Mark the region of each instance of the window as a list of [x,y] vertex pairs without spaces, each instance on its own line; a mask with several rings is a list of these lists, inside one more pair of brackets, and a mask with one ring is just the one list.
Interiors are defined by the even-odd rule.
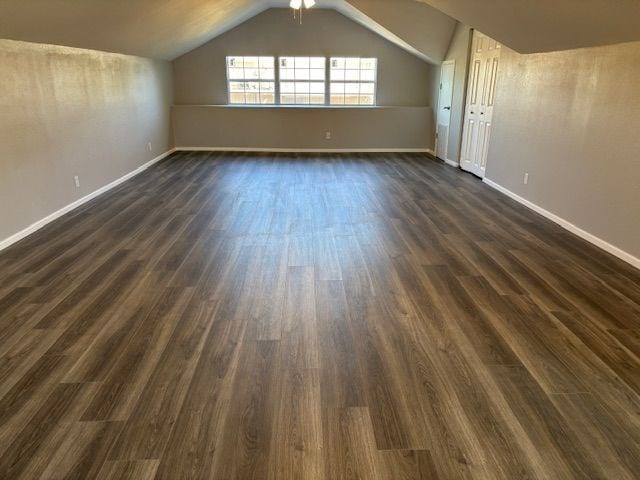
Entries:
[[227,72],[229,99],[229,104],[275,104],[275,64],[274,57],[240,56],[231,56],[227,58]]
[[326,57],[280,57],[279,62],[280,98],[280,104],[311,104],[322,105],[326,103],[325,96]]
[[295,56],[279,57],[277,69],[274,56],[229,56],[226,60],[227,64],[228,100],[231,105],[355,105],[370,106],[376,105],[377,58],[343,57],[331,57],[329,63],[329,75],[327,75],[327,59],[323,57]]
[[332,57],[330,61],[330,105],[375,105],[376,99],[377,59],[374,58]]

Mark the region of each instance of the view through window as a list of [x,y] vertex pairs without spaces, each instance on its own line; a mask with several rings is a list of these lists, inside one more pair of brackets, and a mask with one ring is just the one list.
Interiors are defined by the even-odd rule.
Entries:
[[278,58],[278,67],[275,69],[275,56],[228,56],[227,61],[227,73],[229,97],[229,103],[237,105],[327,105],[372,106],[376,104],[377,58],[343,57],[330,57],[329,62],[329,73],[327,77],[327,57],[282,56]]
[[373,58],[343,57],[332,57],[330,61],[330,103],[333,105],[375,105],[376,99],[375,95],[376,89],[377,63],[377,59]]
[[275,64],[274,57],[263,56],[259,57],[241,56],[232,56],[227,58],[227,70],[229,101],[230,104],[275,104],[276,97],[275,88]]
[[325,104],[326,57],[280,57],[279,62],[280,98],[280,104],[313,104],[320,105]]

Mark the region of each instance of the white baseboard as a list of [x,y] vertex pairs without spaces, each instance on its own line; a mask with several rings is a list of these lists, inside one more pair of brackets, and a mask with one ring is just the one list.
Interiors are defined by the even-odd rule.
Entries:
[[450,166],[457,168],[460,166],[458,162],[448,159],[444,159],[444,163]]
[[378,148],[364,149],[360,148],[338,149],[313,149],[280,148],[230,147],[188,147],[183,146],[175,148],[176,151],[192,151],[225,152],[255,152],[278,153],[426,153],[433,154],[432,150],[419,148]]
[[640,269],[640,259],[628,253],[598,237],[580,228],[566,220],[531,202],[489,179],[485,178],[482,181],[489,186],[554,222],[569,231],[600,248],[639,269]]
[[0,252],[17,242],[37,231],[58,218],[75,209],[137,175],[176,151],[172,149],[149,161],[132,171],[112,182],[60,209],[40,220],[36,222],[19,232],[5,239],[0,241]]
[[442,159],[436,155],[435,151],[434,151],[430,149],[428,151],[429,154],[442,161],[446,164],[453,167],[459,167],[459,163],[448,159]]

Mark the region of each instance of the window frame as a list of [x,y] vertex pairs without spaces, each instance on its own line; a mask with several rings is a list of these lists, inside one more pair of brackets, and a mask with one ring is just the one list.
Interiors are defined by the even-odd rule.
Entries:
[[[276,57],[272,55],[227,55],[225,59],[227,94],[227,106],[234,106],[265,107],[270,107],[278,105],[277,90],[277,78]],[[258,70],[261,70],[260,63],[261,59],[265,58],[269,58],[273,60],[273,67],[269,67],[273,70],[273,79],[263,79],[259,77],[258,79],[249,79],[245,76],[243,79],[231,78],[230,71],[229,59],[234,58],[239,58],[243,58],[243,73],[245,69],[244,62],[245,58],[258,58]],[[273,83],[273,91],[274,99],[273,103],[263,103],[260,101],[262,92],[260,87],[257,93],[256,91],[258,101],[255,103],[246,103],[246,88],[244,92],[245,98],[245,103],[235,103],[231,101],[231,94],[237,92],[232,92],[231,87],[231,82],[254,83]]]
[[[290,107],[294,106],[321,107],[327,105],[327,81],[328,75],[327,71],[328,63],[327,65],[328,57],[321,55],[283,55],[277,57],[278,61],[277,71],[278,85],[278,92],[277,103],[279,106]],[[311,63],[312,59],[323,59],[323,79],[312,79],[310,74],[308,79],[299,79],[295,78],[296,67],[295,62],[293,68],[285,68],[285,70],[293,70],[294,75],[294,79],[283,79],[280,72],[283,68],[281,63],[283,59],[296,59],[299,58],[305,58],[309,60],[309,67],[306,69],[310,72],[313,70],[319,70],[319,68],[312,68]],[[297,97],[298,93],[295,90],[295,83],[308,83],[310,87],[314,83],[323,85],[323,92],[313,94],[310,89],[308,94],[305,93],[300,95],[308,95],[309,99],[309,103],[297,103]],[[294,98],[294,103],[282,103],[282,83],[294,83],[294,93],[292,94]],[[312,95],[322,95],[323,99],[323,103],[311,103],[311,99]]]
[[[227,95],[227,106],[234,107],[289,108],[373,108],[378,107],[378,78],[379,58],[370,56],[336,56],[314,55],[226,55],[225,60]],[[303,80],[289,79],[281,80],[281,58],[298,58],[323,58],[325,66],[324,71],[324,80]],[[331,81],[331,69],[332,59],[356,59],[371,59],[375,61],[373,81],[351,80]],[[273,79],[238,79],[230,77],[230,71],[229,58],[273,58],[273,68],[274,72]],[[324,83],[324,103],[281,103],[281,85],[282,81],[294,83],[298,81],[309,83]],[[261,91],[257,91],[258,103],[231,103],[231,82],[240,82],[247,83],[254,82],[258,83],[273,82],[274,86],[273,94],[274,98],[274,103],[259,103]],[[349,104],[345,103],[339,104],[331,103],[331,83],[356,84],[373,84],[373,93],[364,95],[373,95],[373,104]],[[359,92],[358,97],[363,96]],[[309,98],[313,94],[309,93]],[[295,64],[293,70],[295,71]]]
[[[378,98],[378,73],[379,59],[376,57],[337,57],[333,56],[329,58],[329,64],[328,75],[329,79],[328,90],[328,104],[333,107],[337,106],[348,107],[376,107]],[[360,62],[364,59],[370,59],[375,61],[375,67],[373,70],[373,80],[362,81],[361,79],[355,80],[332,80],[331,76],[332,62],[335,59],[343,59],[345,62],[349,59],[358,59]],[[373,84],[373,93],[364,95],[373,95],[373,103],[369,104],[357,103],[358,104],[336,103],[331,103],[331,86],[333,83],[350,84],[355,84],[359,85],[366,84]],[[358,97],[362,97],[362,93],[359,90]],[[361,64],[357,71],[362,72]],[[343,93],[343,98],[346,99],[347,94]],[[344,72],[348,70],[345,64]]]

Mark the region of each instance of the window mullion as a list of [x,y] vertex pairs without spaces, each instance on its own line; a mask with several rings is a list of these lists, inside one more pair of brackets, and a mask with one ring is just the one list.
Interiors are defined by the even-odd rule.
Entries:
[[274,66],[274,75],[275,87],[274,85],[275,98],[274,105],[281,105],[280,98],[280,67],[281,57],[278,56],[273,60],[277,62]]
[[243,82],[244,88],[243,86],[244,94],[244,104],[247,104],[247,88],[249,83],[247,78],[246,71],[246,65],[245,67],[244,56],[243,59],[243,71],[242,69],[243,75]]
[[325,60],[325,99],[324,106],[330,105],[330,84],[331,80],[330,73],[331,66],[330,62],[331,56],[327,56]]

